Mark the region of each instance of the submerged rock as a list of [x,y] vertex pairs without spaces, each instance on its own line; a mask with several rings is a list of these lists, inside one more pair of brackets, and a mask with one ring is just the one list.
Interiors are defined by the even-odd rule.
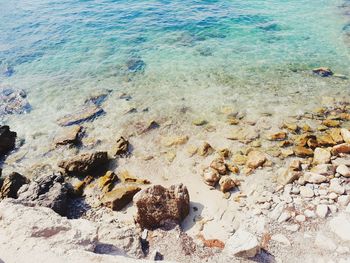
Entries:
[[107,164],[109,160],[108,157],[107,152],[96,152],[92,153],[88,153],[82,154],[73,158],[69,160],[62,161],[57,165],[62,168],[63,168],[68,175],[86,175],[90,173],[93,173],[102,168]]
[[112,190],[112,191],[108,192],[103,196],[101,200],[102,204],[114,210],[118,211],[124,208],[127,204],[131,202],[135,194],[141,190],[141,188],[136,185],[122,185],[124,186],[119,186]]
[[141,72],[143,72],[145,70],[146,64],[144,61],[138,58],[130,58],[126,63],[127,70],[132,73]]
[[164,188],[163,186],[159,185],[152,186],[139,192],[134,198],[134,202],[137,208],[137,212],[135,220],[142,228],[151,229],[168,226],[168,224],[179,223],[189,214],[190,204],[189,206],[190,200],[188,191],[185,185],[180,184],[176,185],[173,185],[169,188]]
[[63,145],[77,145],[80,143],[79,139],[81,131],[82,131],[82,127],[77,125],[75,125],[65,129],[59,134],[54,138],[54,142],[56,146]]
[[10,151],[14,149],[15,147],[16,136],[17,136],[16,132],[14,132],[10,131],[10,127],[8,126],[0,126],[0,158],[5,154]]
[[60,126],[69,126],[79,124],[83,122],[92,120],[96,118],[104,113],[103,109],[98,107],[94,105],[90,105],[86,106],[80,110],[71,114],[66,115],[61,118],[58,119],[57,122]]
[[67,196],[68,190],[68,186],[64,181],[64,177],[60,174],[45,174],[32,181],[32,182],[20,188],[18,192],[18,200],[25,204],[32,205],[42,206],[51,208],[57,213],[63,216],[67,214],[67,202],[68,198]]
[[29,182],[27,178],[18,173],[14,172],[13,172],[5,178],[1,187],[0,194],[0,199],[7,198],[17,198],[17,193],[20,188],[25,184]]
[[0,87],[0,117],[1,115],[14,114],[19,114],[26,113],[30,112],[31,108],[30,104],[29,103],[26,98],[26,93],[22,90],[18,90],[13,88],[5,87]]
[[122,155],[128,153],[129,143],[129,141],[123,137],[121,135],[121,137],[117,139],[116,143],[113,148],[113,155],[116,156]]
[[316,68],[312,70],[313,72],[314,73],[320,76],[324,77],[328,77],[333,75],[333,73],[331,69],[326,67],[318,67],[320,68]]

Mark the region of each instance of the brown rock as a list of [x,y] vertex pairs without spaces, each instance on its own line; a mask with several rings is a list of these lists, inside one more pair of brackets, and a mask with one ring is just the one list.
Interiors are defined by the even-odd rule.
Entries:
[[225,148],[218,150],[218,154],[222,157],[224,158],[228,158],[230,155],[231,154],[229,149]]
[[142,179],[134,176],[132,175],[127,171],[122,171],[124,172],[119,173],[120,180],[124,183],[128,183],[145,184],[150,184],[150,181],[146,179]]
[[189,194],[187,188],[181,184],[177,185],[172,185],[169,189],[159,185],[152,186],[139,192],[134,198],[134,202],[137,208],[137,212],[135,220],[143,229],[154,229],[160,227],[166,227],[170,224],[176,223],[177,224],[181,222],[189,214],[190,202]]
[[278,132],[273,134],[270,134],[268,137],[269,140],[274,141],[278,141],[287,139],[287,133],[283,131]]
[[254,169],[258,168],[258,167],[263,165],[266,161],[267,159],[264,153],[260,152],[261,151],[256,151],[254,150],[249,153],[247,157],[247,164],[246,162],[247,167]]
[[334,128],[329,131],[329,134],[335,143],[336,141],[337,145],[338,143],[342,143],[343,141],[343,137],[341,133],[341,129],[337,128]]
[[121,136],[121,137],[117,139],[116,144],[113,149],[113,155],[115,156],[119,156],[128,153],[129,144],[128,140]]
[[308,140],[314,138],[312,139],[316,139],[316,137],[310,134],[306,133],[305,134],[299,135],[295,137],[295,145],[299,146],[303,146],[302,147],[307,145]]
[[76,156],[69,160],[62,161],[57,165],[62,168],[63,168],[68,175],[86,175],[90,173],[93,173],[102,168],[107,164],[109,160],[108,157],[107,152],[96,152],[94,153],[87,153]]
[[233,162],[238,165],[244,165],[246,163],[247,159],[247,157],[241,154],[235,154],[232,159]]
[[226,166],[228,170],[235,174],[238,174],[239,173],[239,169],[236,165],[228,163],[226,163]]
[[210,167],[217,171],[219,174],[224,175],[227,173],[227,169],[223,158],[219,158],[215,159],[211,162]]
[[222,176],[219,181],[220,191],[224,192],[224,193],[229,191],[235,187],[236,187],[236,184],[234,180],[229,176]]
[[112,190],[114,186],[114,183],[118,181],[118,177],[115,173],[111,171],[107,171],[105,175],[104,175],[99,178],[98,177],[97,183],[98,187],[102,192],[106,193]]
[[336,143],[333,139],[329,134],[325,134],[327,135],[322,135],[317,137],[317,142],[319,146],[331,146],[336,145]]
[[298,171],[295,171],[291,169],[287,169],[281,173],[277,178],[277,183],[281,185],[284,185],[289,184],[297,180],[302,176],[302,172]]
[[292,160],[289,165],[289,169],[293,170],[294,171],[301,171],[301,161],[296,159],[294,160]]
[[338,127],[340,126],[340,122],[336,120],[331,119],[327,119],[323,121],[322,120],[322,124],[328,127]]
[[350,153],[350,143],[342,143],[344,144],[340,144],[333,147],[332,150],[335,154],[346,153]]
[[10,131],[10,127],[8,126],[0,126],[0,158],[5,154],[14,149],[15,147],[15,143],[17,135],[16,132],[14,132]]
[[23,185],[28,183],[29,181],[27,178],[18,173],[14,172],[6,177],[5,178],[1,187],[0,194],[0,200],[4,198],[17,198],[17,193],[18,191]]
[[141,188],[135,185],[122,185],[124,186],[119,186],[115,188],[111,191],[106,193],[102,198],[101,200],[102,204],[114,210],[118,211],[122,209],[128,204],[131,202],[135,194],[141,190]]
[[78,145],[80,141],[79,140],[79,134],[81,133],[82,129],[82,127],[77,125],[73,125],[73,126],[66,128],[58,135],[55,137],[54,142],[56,146],[61,145]]
[[314,73],[320,76],[324,77],[328,77],[333,75],[333,73],[331,69],[326,67],[318,67],[320,68],[316,68],[312,70],[313,72]]
[[91,176],[87,176],[81,181],[76,182],[78,183],[73,184],[73,194],[79,196],[83,195],[83,194],[85,187],[93,181],[93,177]]
[[216,170],[210,168],[203,171],[203,178],[205,183],[210,186],[215,186],[219,180],[221,176],[219,174]]
[[206,142],[204,142],[203,145],[200,146],[197,151],[198,155],[203,156],[207,156],[213,153],[214,151],[214,150],[210,144]]
[[294,149],[294,152],[296,156],[301,157],[312,157],[314,153],[313,153],[312,149],[309,149],[305,147],[300,146],[296,146]]

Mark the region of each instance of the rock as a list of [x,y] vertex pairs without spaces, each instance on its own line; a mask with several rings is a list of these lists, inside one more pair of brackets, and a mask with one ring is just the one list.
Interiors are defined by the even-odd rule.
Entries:
[[228,170],[232,173],[237,174],[240,172],[239,167],[231,163],[226,163],[226,166]]
[[329,134],[333,140],[334,141],[337,143],[341,143],[343,142],[343,138],[341,134],[341,129],[337,128],[333,128],[335,129],[331,129],[329,132]]
[[268,138],[269,140],[274,141],[278,141],[287,139],[287,133],[283,131],[275,133],[269,135]]
[[66,115],[61,118],[58,119],[57,122],[60,126],[69,126],[79,124],[86,121],[90,121],[93,120],[104,113],[103,109],[98,107],[94,105],[88,105],[86,106],[80,110],[71,114]]
[[15,143],[17,134],[14,132],[10,131],[10,127],[8,126],[0,126],[0,158],[7,153],[15,148]]
[[294,148],[294,152],[296,156],[301,157],[312,157],[314,153],[313,153],[312,149],[309,149],[305,147],[299,146],[297,146]]
[[37,178],[30,183],[23,186],[18,192],[18,200],[25,204],[42,206],[51,208],[57,213],[65,217],[67,210],[67,199],[68,187],[66,183],[64,183],[64,177],[60,174],[46,174]]
[[300,195],[304,197],[310,198],[314,196],[314,193],[312,189],[308,187],[304,186],[301,186],[300,189]]
[[118,186],[111,191],[106,193],[102,198],[101,200],[102,204],[112,209],[113,210],[118,211],[124,208],[127,204],[131,202],[135,194],[141,190],[141,188],[135,185],[124,185],[122,186]]
[[343,165],[350,166],[350,156],[347,156],[343,158],[337,158],[333,160],[332,159],[332,164],[335,166]]
[[325,147],[329,146],[333,146],[337,144],[329,134],[325,134],[327,135],[322,135],[317,137],[316,145],[314,146],[321,146]]
[[217,158],[215,159],[211,162],[210,167],[217,171],[219,174],[224,175],[227,173],[227,169],[223,158]]
[[247,157],[247,161],[246,163],[247,167],[254,169],[258,168],[258,167],[263,165],[267,160],[265,154],[259,151],[254,150],[254,151],[249,152],[248,156]]
[[338,197],[338,204],[341,206],[346,207],[350,202],[350,195],[342,195]]
[[247,157],[241,154],[235,154],[232,158],[233,163],[238,165],[242,165],[246,164],[247,160]]
[[291,244],[287,237],[282,234],[275,234],[271,236],[271,240],[272,240],[279,243],[283,244],[285,246],[289,246],[287,247],[291,246]]
[[329,224],[330,228],[330,230],[334,233],[341,239],[346,242],[349,241],[350,241],[350,221],[347,215],[343,214],[339,214],[339,215],[330,220]]
[[295,159],[291,161],[289,165],[289,169],[295,171],[300,171],[301,169],[301,161],[296,159]]
[[281,185],[284,185],[289,184],[297,180],[301,177],[302,173],[298,171],[294,171],[290,169],[285,169],[277,178],[277,183]]
[[113,147],[113,156],[118,156],[129,153],[128,152],[129,144],[128,140],[121,136],[121,137],[118,138],[115,145]]
[[198,149],[197,151],[198,155],[203,156],[207,156],[213,153],[214,151],[214,150],[210,144],[206,142],[204,142]]
[[219,155],[223,158],[228,158],[230,155],[231,154],[229,149],[225,148],[221,149],[220,149],[217,151]]
[[78,182],[72,184],[73,189],[72,190],[74,195],[79,196],[83,195],[84,190],[86,186],[90,184],[93,180],[94,178],[91,176],[86,176],[82,181],[78,181]]
[[316,210],[316,214],[321,218],[326,218],[326,217],[328,213],[328,207],[327,205],[323,205],[321,204],[322,205],[317,205]]
[[342,137],[345,142],[346,143],[350,144],[350,131],[347,129],[343,128],[339,130],[341,131],[340,132]]
[[314,73],[320,76],[324,77],[328,77],[333,75],[333,73],[331,69],[326,67],[318,67],[320,68],[316,68],[312,70],[313,72]]
[[128,183],[145,184],[150,184],[150,181],[146,179],[142,179],[134,176],[132,175],[127,171],[122,171],[124,172],[119,173],[120,180],[124,183]]
[[179,223],[189,214],[190,202],[189,194],[186,186],[179,184],[177,185],[173,185],[169,188],[164,188],[163,186],[157,185],[152,186],[141,191],[135,195],[134,199],[137,209],[135,220],[141,227],[141,228],[152,229],[160,227],[167,227],[168,224]]
[[295,218],[296,221],[301,222],[305,222],[306,221],[306,217],[303,215],[297,215]]
[[320,148],[316,148],[314,151],[313,165],[314,164],[325,164],[330,162],[331,156],[331,152],[326,149]]
[[282,128],[285,128],[292,132],[294,132],[294,133],[298,131],[299,129],[298,125],[296,123],[288,122],[284,122],[282,126]]
[[329,164],[321,164],[314,166],[310,171],[317,174],[328,176],[334,175],[335,172],[334,167],[333,165]]
[[207,121],[203,119],[196,119],[192,121],[192,124],[196,126],[202,126],[208,123],[207,122]]
[[335,154],[346,153],[350,153],[350,143],[342,143],[344,144],[340,144],[333,147],[332,150]]
[[220,191],[224,192],[224,193],[229,191],[235,187],[236,187],[236,184],[234,180],[229,176],[222,176],[219,181],[220,189]]
[[330,119],[324,119],[326,120],[322,121],[322,124],[328,127],[336,127],[340,126],[340,122],[336,120]]
[[106,174],[97,179],[97,182],[96,182],[99,189],[104,193],[106,193],[112,190],[114,186],[115,182],[117,182],[119,178],[118,177],[115,173],[111,171],[107,171]]
[[313,210],[307,209],[304,211],[304,215],[308,218],[315,218],[316,216],[315,212]]
[[350,170],[347,166],[342,164],[343,165],[339,165],[336,170],[336,172],[345,177],[350,177]]
[[332,192],[338,194],[338,195],[342,195],[345,191],[344,187],[340,185],[340,183],[338,179],[336,178],[330,180],[329,192]]
[[294,155],[294,153],[293,149],[281,149],[280,151],[283,157],[286,157],[284,158]]
[[14,172],[6,177],[5,178],[1,187],[0,194],[0,200],[6,198],[17,198],[17,193],[18,191],[23,185],[28,183],[30,181],[27,178],[18,173]]
[[327,177],[316,173],[311,172],[307,172],[304,174],[304,178],[305,182],[319,184],[325,182],[329,181]]
[[13,114],[18,114],[27,113],[31,111],[31,107],[26,97],[27,97],[26,93],[22,90],[20,90],[8,87],[0,87],[0,116],[4,115]]
[[234,130],[229,134],[225,137],[228,139],[233,140],[237,140],[246,143],[248,143],[258,138],[259,138],[259,134],[254,127],[248,126],[246,127],[240,127]]
[[54,142],[56,146],[61,145],[77,145],[80,143],[79,139],[79,135],[81,132],[83,127],[76,125],[69,127],[64,130],[58,135],[54,138]]
[[183,145],[183,144],[187,143],[188,139],[189,139],[188,136],[171,136],[173,137],[168,137],[163,139],[162,142],[162,144],[168,147],[173,146],[179,145]]
[[260,246],[258,240],[256,236],[242,229],[240,229],[236,231],[234,235],[229,238],[225,245],[224,252],[232,256],[238,257],[251,258],[257,255],[260,251]]
[[315,245],[319,248],[323,250],[330,251],[335,251],[337,247],[333,240],[325,236],[321,233],[316,234]]
[[88,153],[82,154],[73,158],[69,160],[62,161],[57,165],[62,168],[63,168],[68,175],[75,175],[77,176],[82,175],[86,175],[94,172],[107,164],[109,160],[108,157],[107,152],[95,152],[93,153]]
[[133,57],[135,58],[131,58],[126,61],[126,67],[127,71],[131,73],[144,72],[146,65],[146,63],[141,59],[137,57]]

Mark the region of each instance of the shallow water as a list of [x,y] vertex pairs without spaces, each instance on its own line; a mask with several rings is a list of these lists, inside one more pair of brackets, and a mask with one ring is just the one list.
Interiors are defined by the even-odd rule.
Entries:
[[[217,110],[222,106],[227,105],[243,110],[255,112],[267,111],[280,115],[296,114],[300,110],[318,105],[320,96],[343,96],[349,94],[349,81],[337,78],[322,78],[309,73],[313,67],[326,66],[341,74],[350,75],[349,45],[346,32],[348,22],[342,0],[329,1],[325,0],[315,1],[258,0],[244,1],[233,0],[179,1],[102,0],[58,1],[49,0],[9,1],[0,0],[0,84],[23,89],[27,92],[32,111],[24,115],[1,116],[4,122],[9,123],[29,144],[34,138],[36,147],[41,144],[39,137],[50,138],[57,128],[56,119],[81,107],[90,94],[108,89],[112,91],[103,107],[107,114],[90,125],[91,134],[104,139],[133,121],[165,117],[180,118],[179,126],[184,125],[182,121],[199,117],[215,120]],[[133,99],[129,101],[118,99],[121,92],[129,93]],[[137,108],[138,113],[132,115],[123,113],[131,107]]]

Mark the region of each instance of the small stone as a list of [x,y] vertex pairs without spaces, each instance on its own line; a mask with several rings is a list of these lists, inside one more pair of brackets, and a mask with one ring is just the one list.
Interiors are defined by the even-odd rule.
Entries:
[[291,183],[295,182],[294,181],[299,179],[302,174],[302,173],[297,171],[293,171],[289,169],[287,169],[281,173],[277,178],[277,183],[279,183],[281,185],[285,185]]
[[289,168],[294,171],[300,171],[301,169],[301,161],[296,159],[294,160],[292,160],[289,165]]
[[329,152],[328,150],[321,148],[316,148],[314,151],[313,165],[314,164],[325,164],[330,162],[331,156],[330,150]]
[[327,146],[331,146],[336,145],[336,143],[333,139],[329,134],[325,134],[325,135],[318,136],[317,139],[316,143],[318,146],[322,146],[326,147]]
[[298,125],[296,123],[286,122],[282,125],[282,128],[285,128],[293,132],[297,132],[299,129]]
[[255,151],[255,150],[249,153],[247,157],[247,164],[246,162],[247,167],[254,169],[258,168],[258,167],[263,165],[266,161],[267,160],[265,154],[259,151]]
[[229,149],[225,148],[218,150],[218,154],[222,157],[224,158],[228,158],[230,155],[231,154]]
[[189,153],[190,157],[191,157],[197,153],[198,149],[198,147],[192,145],[187,148],[187,152]]
[[260,248],[259,243],[257,237],[250,233],[244,230],[240,229],[238,230],[237,230],[233,236],[229,238],[225,245],[225,249],[224,250],[227,254],[232,255],[238,257],[249,258],[254,257],[258,252],[259,254]]
[[127,140],[123,137],[121,137],[117,139],[116,143],[113,148],[113,156],[119,156],[127,153],[128,152],[129,144],[128,140]]
[[346,207],[350,202],[350,195],[342,195],[338,197],[338,204],[341,206]]
[[291,218],[291,214],[287,211],[283,212],[282,213],[279,217],[278,220],[279,224],[280,223],[284,222]]
[[171,136],[173,137],[168,137],[163,139],[162,142],[163,145],[168,147],[173,146],[182,145],[186,143],[187,143],[188,139],[189,139],[188,136]]
[[293,155],[294,153],[293,149],[281,149],[281,153],[283,157],[288,157]]
[[308,218],[315,218],[316,216],[315,212],[309,209],[307,209],[304,211],[304,215]]
[[201,118],[197,119],[196,119],[192,121],[192,124],[196,126],[202,126],[208,123],[205,119],[199,119]]
[[306,217],[303,215],[297,215],[295,218],[296,221],[301,222],[305,222],[306,221]]
[[269,135],[268,138],[269,140],[274,141],[284,140],[287,139],[287,133],[283,131],[275,133]]
[[350,170],[347,166],[342,164],[343,165],[339,165],[336,170],[336,172],[345,177],[350,177]]
[[313,174],[314,173],[327,176],[331,176],[335,173],[333,165],[329,164],[320,164],[315,166],[310,170]]
[[331,179],[329,188],[329,192],[331,192],[335,193],[339,195],[342,195],[345,191],[344,187],[340,185],[340,183],[338,179]]
[[18,191],[23,185],[28,183],[29,181],[27,178],[18,173],[14,172],[5,177],[0,190],[0,200],[6,198],[17,198],[17,193]]
[[329,199],[333,200],[337,199],[338,195],[335,193],[333,192],[329,194],[328,197]]
[[328,206],[326,205],[321,205],[323,204],[319,205],[316,208],[316,214],[321,218],[326,218],[326,217],[328,213]]
[[[0,157],[1,159],[2,155],[7,154],[7,153],[15,148],[15,144],[17,135],[17,133],[10,130],[10,127],[5,125],[6,126],[0,126]],[[1,99],[1,95],[0,97]]]
[[305,182],[319,184],[325,182],[329,181],[328,180],[327,177],[319,174],[310,172],[306,172],[304,175],[304,178]]
[[[130,174],[126,169],[125,171],[121,172],[118,174],[121,181],[121,182],[125,183],[129,183],[144,184],[150,184],[150,181],[146,179],[142,179],[134,176]],[[106,176],[108,173],[107,171]]]
[[224,175],[227,173],[227,169],[223,158],[219,158],[215,159],[211,162],[210,167],[217,171],[219,174]]
[[338,127],[340,124],[340,122],[336,120],[328,119],[327,119],[323,121],[322,124],[328,127]]
[[198,148],[197,153],[201,156],[207,156],[213,153],[214,151],[214,150],[210,144],[206,142],[204,142],[203,145],[202,145]]
[[229,191],[233,189],[233,188],[237,186],[236,185],[235,181],[229,176],[222,176],[219,181],[220,189],[220,191],[224,192],[224,193]]
[[294,152],[296,156],[301,157],[312,157],[314,154],[312,150],[313,149],[309,149],[305,147],[299,146],[298,146],[294,148]]
[[240,172],[239,168],[235,165],[230,163],[226,163],[227,169],[231,172],[235,174],[238,174]]
[[205,169],[203,173],[203,178],[205,183],[210,186],[215,186],[218,181],[219,181],[221,177],[217,171],[212,169]]
[[340,132],[342,137],[345,142],[345,143],[349,143],[350,145],[350,131],[347,129],[344,128],[340,129]]
[[61,145],[78,145],[79,143],[79,134],[81,133],[82,129],[82,127],[77,125],[73,125],[73,126],[66,128],[60,134],[55,137],[54,142],[56,146]]
[[301,186],[300,189],[300,194],[301,196],[310,198],[314,196],[314,193],[312,189],[308,187],[304,186]]
[[247,157],[241,154],[235,154],[232,159],[233,163],[237,164],[238,165],[242,165],[246,164],[247,160]]

